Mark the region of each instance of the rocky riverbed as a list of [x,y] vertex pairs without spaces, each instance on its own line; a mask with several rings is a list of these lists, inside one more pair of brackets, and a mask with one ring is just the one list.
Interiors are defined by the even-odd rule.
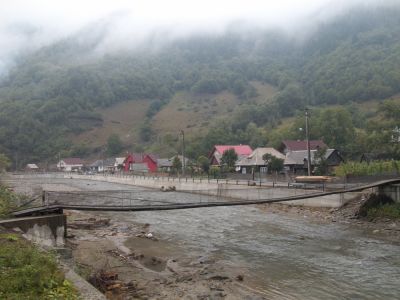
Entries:
[[[69,232],[68,242],[73,250],[73,259],[78,269],[92,278],[102,274],[111,281],[105,283],[105,293],[111,299],[256,299],[397,299],[400,292],[398,281],[400,274],[400,249],[397,231],[398,223],[384,220],[374,223],[354,218],[353,210],[357,205],[357,198],[353,204],[341,209],[313,209],[275,204],[255,206],[208,208],[176,211],[124,213],[110,212],[68,212]],[[116,184],[74,180],[51,182],[47,180],[51,187],[64,189],[66,184],[71,190],[121,190],[129,187]],[[169,202],[183,195],[174,193],[162,193]]]

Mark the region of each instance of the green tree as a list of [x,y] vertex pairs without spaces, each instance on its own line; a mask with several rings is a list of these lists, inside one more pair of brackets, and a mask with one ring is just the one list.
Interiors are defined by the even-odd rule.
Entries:
[[236,161],[238,160],[238,156],[234,149],[232,148],[227,150],[222,154],[221,163],[222,166],[227,168],[227,171],[231,171],[234,169]]
[[210,167],[210,163],[208,158],[204,156],[199,156],[197,160],[198,167],[202,169],[201,170],[205,173],[208,173]]
[[11,164],[11,162],[8,157],[1,153],[0,154],[0,172],[4,172],[6,168],[7,169]]
[[143,123],[139,130],[139,134],[140,138],[143,142],[149,142],[151,139],[153,132],[151,126],[149,122],[144,122],[146,123]]
[[182,163],[178,156],[175,156],[172,162],[172,169],[173,173],[179,174],[178,173],[181,171],[182,167]]
[[268,168],[268,170],[276,172],[283,170],[284,166],[284,160],[276,157],[268,153],[266,153],[262,157],[266,164]]
[[327,148],[318,148],[314,155],[315,175],[327,175],[328,173],[328,163],[326,157]]
[[107,142],[107,154],[111,156],[119,154],[122,150],[123,149],[123,145],[119,135],[115,134],[111,134],[108,139]]

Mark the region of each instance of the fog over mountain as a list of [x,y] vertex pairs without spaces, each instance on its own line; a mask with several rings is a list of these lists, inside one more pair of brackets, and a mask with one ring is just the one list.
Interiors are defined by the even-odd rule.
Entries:
[[107,24],[105,34],[98,46],[98,52],[102,53],[114,50],[136,47],[149,39],[157,44],[196,33],[204,33],[216,35],[223,33],[228,29],[243,30],[257,28],[278,28],[296,36],[301,36],[315,28],[316,23],[322,22],[350,7],[360,5],[367,6],[384,5],[396,3],[396,1],[363,0],[305,0],[301,1],[283,0],[278,2],[253,0],[243,1],[184,1],[180,0],[164,1],[85,1],[18,0],[1,3],[0,16],[0,73],[5,73],[19,55],[29,53],[41,47],[52,43],[76,33],[85,28],[92,28],[99,24]]
[[391,142],[393,131],[399,119],[396,108],[400,102],[400,1],[336,1],[320,0],[267,2],[263,1],[227,1],[192,3],[174,0],[166,2],[97,1],[68,2],[67,1],[18,1],[1,5],[0,12],[0,151],[12,159],[16,170],[25,163],[43,161],[52,162],[60,151],[65,156],[102,156],[108,136],[115,133],[121,137],[125,151],[147,151],[170,157],[180,148],[173,137],[184,128],[188,141],[187,154],[191,159],[203,155],[215,144],[248,144],[253,147],[276,146],[283,139],[303,139],[298,130],[304,119],[293,120],[309,106],[313,111],[313,121],[318,123],[311,132],[312,137],[340,150],[350,158],[355,158],[363,152],[387,153],[400,159],[400,146]]

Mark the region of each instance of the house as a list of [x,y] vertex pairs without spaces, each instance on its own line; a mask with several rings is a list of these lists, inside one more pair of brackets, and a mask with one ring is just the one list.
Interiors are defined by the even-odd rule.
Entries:
[[[289,171],[295,174],[305,174],[307,171],[307,159],[308,155],[307,150],[302,150],[300,151],[292,151],[287,153],[285,158],[284,163],[285,170]],[[328,169],[332,170],[336,166],[337,166],[344,161],[338,150],[334,149],[327,149],[325,154],[325,158],[328,165]],[[313,169],[318,162],[314,158],[317,150],[310,150],[311,164],[311,169]]]
[[61,171],[71,172],[72,171],[77,171],[81,170],[84,164],[82,160],[79,158],[67,158],[60,160],[57,164],[57,169]]
[[95,161],[88,166],[88,167],[90,171],[98,173],[99,172],[104,172],[104,161],[102,160],[97,160]]
[[104,170],[105,172],[114,173],[115,169],[115,167],[116,159],[114,158],[108,158],[104,160],[103,163]]
[[[164,172],[170,172],[172,168],[175,157],[179,157],[178,158],[181,162],[183,165],[183,156],[181,155],[177,155],[167,159],[157,159],[157,166],[159,171]],[[184,159],[186,168],[189,165],[190,161],[189,159],[185,157]]]
[[130,171],[135,172],[144,173],[148,173],[149,171],[149,169],[147,163],[132,163],[130,166]]
[[25,168],[26,171],[33,172],[39,171],[39,167],[35,164],[27,164]]
[[266,147],[256,148],[249,156],[244,157],[237,161],[235,165],[237,169],[235,169],[243,174],[249,173],[253,171],[257,171],[263,173],[267,173],[267,166],[263,158],[264,154],[269,154],[277,158],[284,160],[285,156],[274,148]]
[[150,172],[156,172],[157,170],[157,158],[156,156],[151,154],[137,153],[131,153],[133,154],[128,154],[124,161],[124,171],[134,171],[134,169],[138,169],[135,167],[131,165],[138,164],[146,164],[147,166],[147,170]]
[[[298,151],[307,150],[307,141],[303,140],[283,140],[281,144],[277,150],[286,155],[289,152],[294,151]],[[316,150],[318,147],[322,149],[323,148],[328,148],[328,146],[321,140],[310,140],[310,150]]]
[[158,171],[163,172],[170,172],[173,165],[173,160],[166,158],[162,159],[157,159],[157,163]]
[[116,171],[120,171],[124,169],[123,168],[125,157],[117,157],[116,159],[115,157],[115,162],[114,166]]
[[237,155],[239,160],[250,155],[253,151],[250,146],[246,145],[215,145],[213,149],[208,156],[210,161],[210,165],[219,166],[221,165],[221,159],[224,152],[231,149],[234,149]]

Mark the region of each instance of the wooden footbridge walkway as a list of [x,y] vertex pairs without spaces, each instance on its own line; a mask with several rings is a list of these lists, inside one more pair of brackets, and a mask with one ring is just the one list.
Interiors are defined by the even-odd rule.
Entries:
[[[209,207],[228,206],[250,205],[290,201],[300,200],[361,191],[373,188],[386,186],[400,183],[400,177],[395,179],[383,180],[358,186],[327,191],[320,191],[285,197],[250,200],[240,200],[224,197],[219,197],[211,195],[207,197],[191,194],[187,194],[182,197],[182,192],[163,193],[162,191],[154,190],[136,190],[122,191],[118,190],[104,191],[53,192],[47,190],[46,196],[43,200],[43,205],[35,207],[20,209],[12,213],[16,217],[21,217],[57,213],[61,213],[65,210],[109,211],[154,211],[169,210],[188,209]],[[165,198],[177,200],[167,200],[166,202]]]

